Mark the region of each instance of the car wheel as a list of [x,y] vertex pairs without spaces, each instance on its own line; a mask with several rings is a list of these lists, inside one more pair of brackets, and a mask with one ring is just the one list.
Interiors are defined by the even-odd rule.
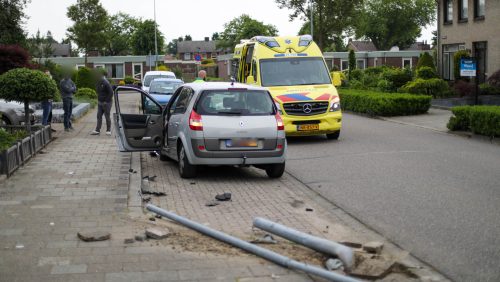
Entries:
[[340,135],[340,131],[336,131],[335,133],[330,134],[326,134],[327,138],[327,139],[332,140],[338,140],[338,139]]
[[6,116],[2,115],[1,114],[0,125],[11,125],[11,122],[10,121]]
[[278,164],[273,164],[269,165],[266,169],[266,174],[267,174],[269,178],[279,178],[284,174],[285,168],[285,163],[280,163]]
[[184,148],[181,144],[180,147],[181,145],[179,152],[179,173],[182,178],[192,178],[196,176],[197,169],[196,166],[191,164],[188,159]]

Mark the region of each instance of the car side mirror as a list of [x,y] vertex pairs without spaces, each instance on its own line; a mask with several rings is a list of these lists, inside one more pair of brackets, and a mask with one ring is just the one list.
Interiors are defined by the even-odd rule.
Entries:
[[140,87],[141,87],[144,85],[140,82],[136,84]]
[[249,84],[253,84],[255,83],[255,79],[254,76],[250,76],[252,75],[248,76],[247,75],[246,83]]

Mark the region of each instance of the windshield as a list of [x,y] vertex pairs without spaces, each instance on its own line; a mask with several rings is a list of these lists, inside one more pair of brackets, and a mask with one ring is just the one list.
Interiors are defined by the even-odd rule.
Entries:
[[182,83],[174,81],[152,81],[150,85],[149,93],[156,94],[173,94],[175,91]]
[[238,91],[232,90],[216,90],[212,91],[204,91],[199,100],[196,107],[196,111],[201,115],[274,115],[273,101],[267,91],[250,91],[242,90]]
[[262,85],[265,86],[283,86],[304,85],[327,84],[331,84],[331,82],[329,74],[323,59],[319,57],[292,57],[288,58],[266,59],[260,60],[260,66]]
[[149,87],[152,81],[153,80],[157,78],[176,78],[170,75],[163,75],[157,74],[159,75],[149,75],[145,76],[144,81],[144,86]]

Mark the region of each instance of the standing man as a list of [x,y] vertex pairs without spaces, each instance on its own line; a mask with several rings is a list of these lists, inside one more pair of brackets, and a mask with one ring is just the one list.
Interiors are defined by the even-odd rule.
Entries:
[[[45,126],[51,124],[52,116],[52,99],[46,99],[41,102],[41,106],[43,111],[42,118],[42,125]],[[45,73],[47,75],[51,78],[52,78],[52,76],[49,70],[46,70]]]
[[111,122],[110,113],[112,105],[113,91],[112,87],[109,82],[106,78],[107,72],[103,71],[103,76],[99,79],[97,84],[96,91],[98,95],[97,116],[97,122],[96,129],[90,135],[100,135],[100,130],[102,126],[102,115],[104,114],[106,121],[106,135],[111,136]]
[[66,132],[73,130],[71,119],[73,104],[73,94],[76,93],[76,87],[75,83],[71,79],[68,71],[60,82],[60,86],[61,94],[63,102],[64,118],[64,127]]
[[207,74],[205,70],[200,70],[198,73],[198,77],[196,78],[194,82],[198,83],[205,82],[206,80],[206,78]]

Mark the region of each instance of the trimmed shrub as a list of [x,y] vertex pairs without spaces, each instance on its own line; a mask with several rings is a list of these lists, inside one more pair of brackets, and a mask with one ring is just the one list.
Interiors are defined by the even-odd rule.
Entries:
[[500,136],[500,106],[461,106],[452,108],[453,117],[451,117],[447,125],[450,130],[471,130],[473,133],[494,137]]
[[96,87],[96,84],[95,77],[91,69],[86,67],[82,67],[77,71],[75,83],[78,89],[79,88],[91,88],[91,89]]
[[123,80],[125,84],[134,84],[134,78],[131,76],[125,76],[124,80]]
[[170,68],[164,65],[160,65],[156,67],[155,70],[158,71],[170,71]]
[[357,69],[353,69],[350,73],[350,78],[351,80],[355,80],[362,81],[364,74],[363,75],[363,70]]
[[386,68],[382,74],[382,78],[392,83],[394,92],[395,91],[413,79],[412,78],[411,70],[407,69],[393,68]]
[[119,86],[124,86],[126,84],[124,80],[120,80],[118,83]]
[[18,68],[29,67],[30,65],[30,56],[28,52],[20,46],[16,45],[0,45],[0,75],[12,69]]
[[417,94],[431,95],[436,98],[441,97],[449,97],[452,93],[449,87],[447,82],[439,78],[425,79],[418,78],[414,80],[407,83],[407,84],[400,88],[399,92]]
[[496,87],[486,83],[484,83],[479,85],[481,95],[500,95],[500,87]]
[[416,69],[418,70],[419,69],[423,67],[428,67],[434,70],[436,69],[434,63],[434,61],[431,55],[427,52],[426,52],[422,54],[421,55],[417,63]]
[[469,82],[462,80],[457,80],[453,85],[453,90],[455,94],[461,97],[467,96],[471,96],[475,94],[475,88],[473,84]]
[[1,152],[7,149],[12,146],[15,141],[16,141],[16,137],[13,135],[9,133],[2,128],[0,128],[0,152]]
[[214,60],[212,59],[204,59],[200,61],[202,62],[201,63],[202,65],[215,64]]
[[378,89],[383,92],[392,92],[390,91],[394,88],[391,82],[387,80],[383,79],[378,81],[377,86]]
[[435,69],[427,66],[422,66],[424,67],[417,68],[416,73],[416,77],[419,78],[424,79],[428,79],[437,78],[438,77],[436,73]]
[[352,79],[352,80],[349,81],[349,87],[353,89],[366,90],[369,88],[361,81]]
[[368,91],[347,89],[339,89],[339,93],[341,100],[342,109],[374,116],[388,116],[409,115],[422,114],[427,112],[431,104],[431,96],[393,93],[384,93],[372,91]]
[[172,70],[178,79],[181,79],[182,77],[182,69],[179,67],[177,66],[172,69]]
[[464,50],[458,50],[454,55],[454,75],[456,80],[465,79],[460,76],[460,60],[463,59],[468,59],[470,58],[470,54],[468,51]]
[[379,75],[383,73],[388,67],[386,66],[379,66],[377,67],[369,67],[364,70],[364,74],[367,75]]
[[79,88],[75,94],[75,97],[79,98],[96,99],[97,99],[97,95],[96,91],[90,88]]
[[352,50],[349,50],[348,59],[348,67],[349,65],[348,71],[348,75],[350,81],[351,79],[351,73],[355,68],[356,70],[356,59],[354,50],[350,49]]

